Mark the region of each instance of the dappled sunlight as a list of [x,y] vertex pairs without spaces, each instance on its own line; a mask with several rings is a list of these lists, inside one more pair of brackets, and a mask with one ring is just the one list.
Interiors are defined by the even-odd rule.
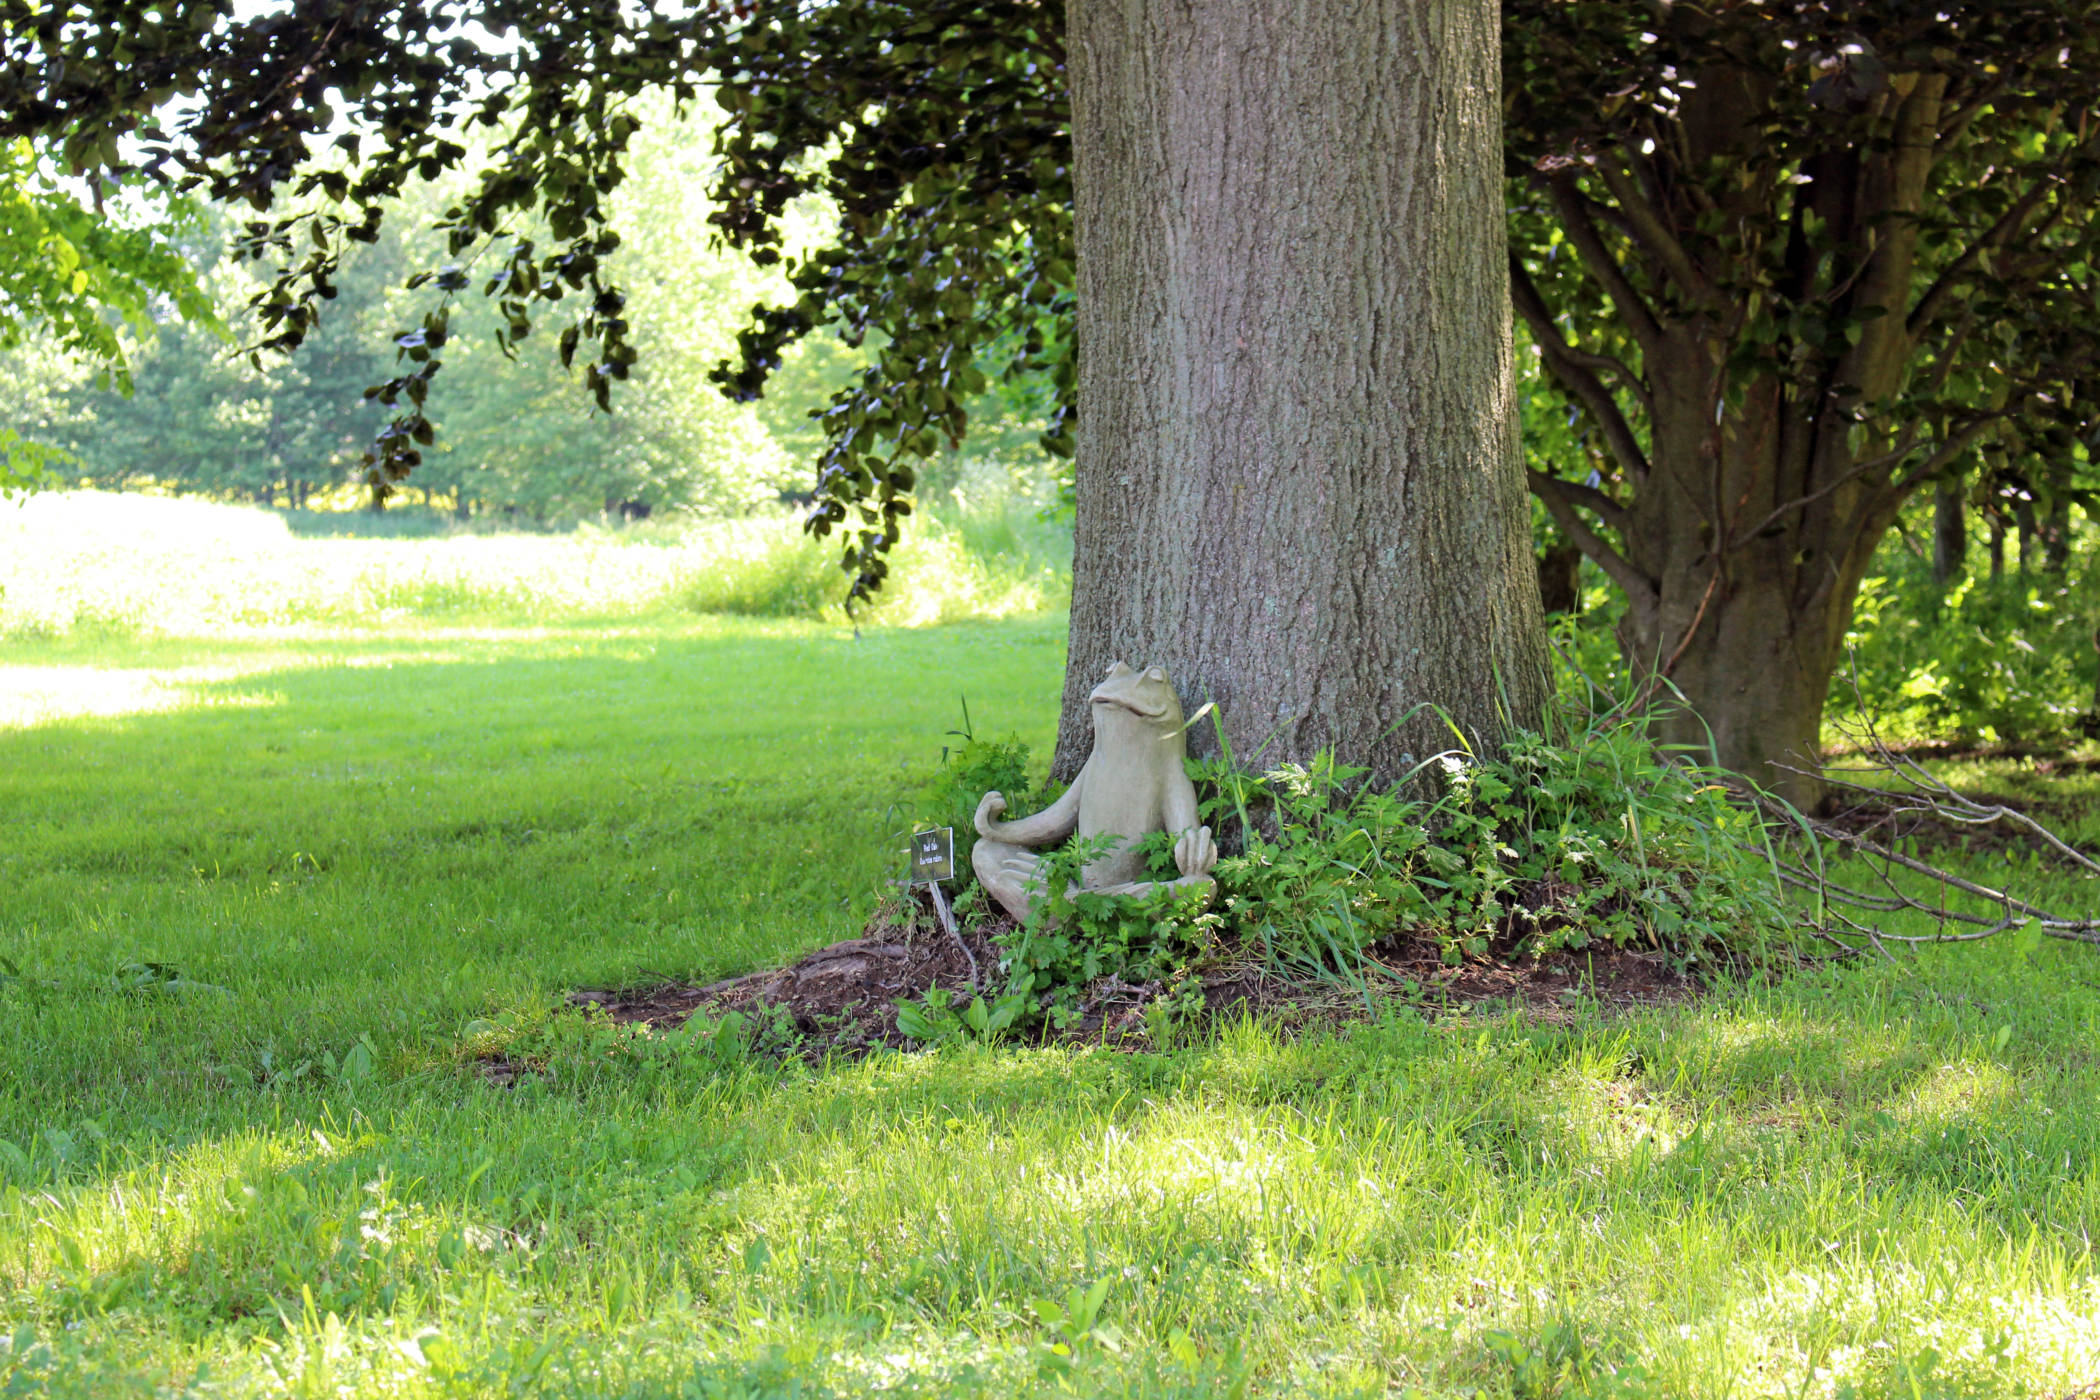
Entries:
[[1572,1071],[1555,1077],[1551,1101],[1561,1104],[1557,1117],[1568,1138],[1598,1163],[1624,1164],[1638,1152],[1666,1154],[1676,1149],[1682,1137],[1681,1127],[1667,1106],[1650,1099],[1640,1083],[1619,1076]]
[[[1972,1397],[2033,1395],[2030,1377],[2067,1385],[2100,1374],[2100,1279],[2068,1277],[2062,1260],[2047,1261],[2050,1288],[2006,1290],[1973,1273],[1974,1260],[1926,1255],[1792,1271],[1758,1294],[1741,1300],[1720,1325],[1745,1337],[1747,1353],[1760,1373],[1804,1377],[1794,1394],[1833,1400],[1895,1384],[1894,1393]],[[1946,1314],[1958,1305],[1964,1314],[1957,1321]]]
[[2013,1101],[2020,1092],[2016,1076],[2004,1066],[1984,1060],[1968,1058],[1935,1066],[1918,1077],[1892,1107],[1894,1116],[1908,1127],[1935,1128],[1957,1120],[1974,1121],[1992,1116],[1998,1108]]
[[159,668],[42,664],[0,664],[0,729],[32,727],[71,719],[106,718],[207,709],[257,709],[285,704],[285,697],[278,691],[242,687],[242,683],[273,675],[330,668],[385,669],[396,665],[453,663],[476,659],[458,649],[419,648],[331,655],[314,651],[265,651],[198,664]]

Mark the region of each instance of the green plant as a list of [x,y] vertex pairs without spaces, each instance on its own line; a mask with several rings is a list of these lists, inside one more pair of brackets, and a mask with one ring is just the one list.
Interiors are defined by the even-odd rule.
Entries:
[[1833,714],[1850,714],[1864,700],[1886,732],[1905,738],[1949,738],[1968,743],[2043,745],[2064,742],[2095,703],[2092,671],[2093,599],[2076,574],[1964,578],[1943,590],[1920,563],[1886,552],[1889,575],[1867,579],[1847,637],[1853,661],[1834,678],[1828,705]]
[[968,1004],[951,1006],[952,993],[937,985],[929,988],[920,1001],[902,999],[897,1002],[897,1026],[907,1037],[931,1045],[954,1043],[973,1038],[995,1044],[1019,1021],[1028,1009],[1026,996],[1011,991],[988,1003],[983,995],[975,995]]
[[962,728],[948,732],[963,741],[959,746],[943,748],[940,766],[925,787],[915,813],[915,828],[951,827],[955,834],[954,888],[960,893],[976,889],[977,881],[970,861],[977,839],[974,821],[977,806],[987,792],[998,791],[1006,798],[1008,819],[1028,813],[1055,796],[1057,789],[1046,785],[1042,793],[1032,792],[1028,776],[1029,746],[1015,736],[999,742],[975,737],[964,698]]
[[1068,1290],[1062,1302],[1039,1298],[1031,1301],[1031,1307],[1047,1333],[1041,1343],[1044,1353],[1043,1368],[1053,1372],[1068,1370],[1073,1356],[1083,1348],[1096,1345],[1118,1355],[1124,1348],[1124,1336],[1118,1327],[1101,1319],[1111,1281],[1102,1278],[1083,1290],[1076,1286]]
[[1534,1342],[1527,1342],[1510,1331],[1490,1329],[1481,1338],[1491,1358],[1507,1372],[1510,1394],[1518,1400],[1632,1400],[1651,1394],[1646,1370],[1626,1356],[1624,1348],[1588,1341],[1574,1319],[1561,1319],[1548,1324]]
[[[1211,890],[1158,884],[1142,895],[1118,895],[1086,890],[1081,883],[1084,867],[1112,851],[1119,837],[1104,833],[1045,853],[1039,867],[1044,889],[1025,924],[998,938],[1010,992],[1024,996],[1061,1028],[1077,1018],[1082,990],[1101,977],[1113,975],[1133,984],[1157,983],[1170,1002],[1200,1001],[1200,968],[1216,944],[1220,919],[1208,909]],[[1172,877],[1172,833],[1159,832],[1141,840],[1149,872],[1156,878]]]
[[1191,768],[1208,791],[1202,813],[1236,840],[1242,852],[1218,864],[1224,922],[1283,974],[1347,979],[1359,976],[1366,948],[1402,931],[1434,938],[1448,963],[1485,953],[1498,937],[1535,952],[1600,944],[1660,947],[1689,962],[1719,945],[1742,950],[1784,936],[1788,918],[1776,879],[1758,854],[1758,820],[1735,804],[1714,774],[1652,746],[1640,718],[1615,709],[1562,724],[1557,738],[1517,731],[1491,756],[1452,751],[1422,766],[1412,782],[1381,789],[1330,754],[1251,775],[1235,768],[1229,753]]

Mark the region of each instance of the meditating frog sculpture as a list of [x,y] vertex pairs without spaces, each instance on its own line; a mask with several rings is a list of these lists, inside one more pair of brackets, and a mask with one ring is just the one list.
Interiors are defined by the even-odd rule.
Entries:
[[1029,848],[1053,845],[1076,833],[1082,839],[1109,832],[1119,838],[1112,851],[1084,867],[1080,883],[1087,890],[1115,894],[1142,894],[1157,886],[1146,875],[1136,840],[1156,830],[1179,833],[1173,852],[1180,879],[1164,883],[1179,887],[1209,886],[1217,855],[1210,828],[1198,824],[1195,790],[1184,769],[1185,729],[1182,707],[1163,669],[1155,666],[1140,672],[1117,660],[1089,697],[1094,744],[1082,770],[1055,803],[1043,811],[1011,822],[998,820],[1007,803],[1000,792],[987,792],[976,809],[975,826],[979,836],[971,861],[980,882],[1010,914],[1022,921],[1043,893],[1039,859]]

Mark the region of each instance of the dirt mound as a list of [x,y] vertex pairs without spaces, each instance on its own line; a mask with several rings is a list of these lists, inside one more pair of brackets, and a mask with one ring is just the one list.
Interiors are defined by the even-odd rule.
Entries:
[[[672,983],[622,990],[582,990],[571,995],[572,1005],[598,1008],[618,1022],[674,1027],[696,1012],[785,1010],[810,1053],[863,1054],[878,1047],[904,1048],[914,1044],[897,1029],[896,1001],[920,998],[937,985],[968,1001],[974,981],[990,995],[1000,990],[998,935],[1013,928],[1006,920],[952,937],[937,925],[930,906],[919,904],[880,912],[864,936],[822,948],[793,964],[703,986]],[[1677,1001],[1695,989],[1661,954],[1615,949],[1480,958],[1449,968],[1427,941],[1374,949],[1366,983],[1386,996],[1400,996],[1437,1015],[1490,1006],[1521,1007],[1537,1019],[1565,1024],[1585,1003],[1616,1009]],[[1296,1024],[1343,1020],[1364,1012],[1364,994],[1348,987],[1287,983],[1253,966],[1227,964],[1204,983],[1205,1003],[1214,1014],[1249,1009]],[[1053,1038],[1142,1044],[1145,1007],[1162,989],[1156,984],[1131,984],[1111,975],[1087,988],[1078,1022]]]

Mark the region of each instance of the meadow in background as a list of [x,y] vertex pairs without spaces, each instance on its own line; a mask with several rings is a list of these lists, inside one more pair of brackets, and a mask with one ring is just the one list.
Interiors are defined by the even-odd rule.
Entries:
[[[0,638],[234,635],[309,625],[367,628],[407,621],[548,623],[705,613],[843,620],[847,582],[832,544],[803,535],[798,517],[784,510],[731,520],[687,517],[553,533],[403,535],[406,513],[298,518],[259,508],[199,500],[84,491],[43,493],[0,505]],[[1069,596],[1069,529],[1041,518],[1032,502],[1002,497],[980,506],[950,494],[946,507],[915,518],[916,529],[898,549],[890,588],[861,619],[908,627],[1055,609]],[[395,538],[298,533],[334,522],[377,525]]]

